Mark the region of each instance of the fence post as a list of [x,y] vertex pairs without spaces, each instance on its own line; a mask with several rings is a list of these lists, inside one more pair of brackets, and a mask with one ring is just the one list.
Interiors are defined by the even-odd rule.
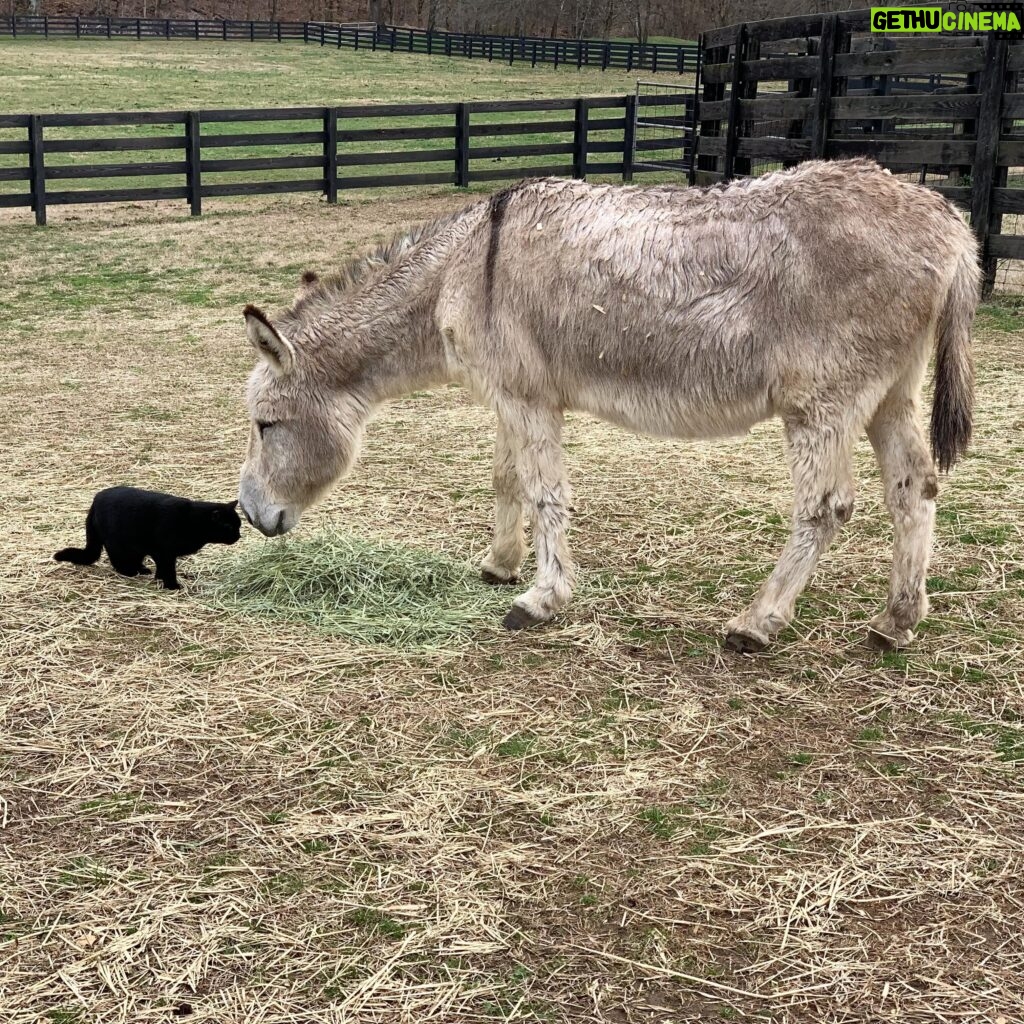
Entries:
[[200,119],[197,111],[186,112],[186,184],[191,216],[201,216],[201,157],[200,134]]
[[32,207],[35,213],[35,221],[37,225],[42,226],[46,224],[46,207],[43,129],[40,115],[30,115],[28,128],[29,136]]
[[836,41],[839,28],[839,16],[834,14],[822,18],[819,52],[818,77],[817,88],[813,105],[810,154],[812,159],[825,159],[827,155],[831,124],[830,109],[831,105]]
[[107,36],[108,40],[112,37],[111,18],[108,16],[106,20]]
[[328,203],[337,203],[337,108],[326,108],[324,120],[324,152],[325,192]]
[[281,43],[282,39],[281,32],[281,23],[279,20],[276,24],[276,30],[277,42]]
[[390,52],[394,52],[396,45],[396,30],[392,27],[390,34]]
[[743,23],[738,29],[735,39],[725,147],[723,174],[723,180],[728,181],[733,177],[738,146],[740,125],[740,104],[742,85],[742,64],[746,55],[747,33],[747,26]]
[[200,37],[199,28],[199,19],[194,19],[194,38],[198,41]]
[[637,94],[626,95],[624,132],[623,141],[623,161],[622,176],[624,182],[631,182],[633,178],[635,150],[637,110]]
[[589,101],[584,98],[577,98],[575,106],[573,152],[573,177],[579,179],[586,179],[588,154],[588,127]]
[[250,42],[255,42],[255,21],[250,20],[249,24]]
[[993,218],[993,198],[996,181],[996,164],[1001,123],[1001,110],[1008,55],[1007,41],[991,34],[986,37],[977,125],[975,156],[971,171],[971,225],[978,240],[983,270],[982,294],[986,296],[991,293],[995,281],[996,259],[989,254],[988,247]]
[[171,32],[171,23],[170,19],[165,19],[165,38],[170,40]]
[[469,105],[465,103],[459,103],[456,107],[456,138],[455,185],[462,187],[469,185],[469,151],[470,117]]
[[225,18],[222,22],[222,40],[225,41],[227,40],[227,21]]
[[81,33],[80,16],[76,15],[75,19],[76,29],[76,38],[81,39]]
[[634,51],[633,44],[629,44],[627,53],[626,68],[627,73],[633,71]]

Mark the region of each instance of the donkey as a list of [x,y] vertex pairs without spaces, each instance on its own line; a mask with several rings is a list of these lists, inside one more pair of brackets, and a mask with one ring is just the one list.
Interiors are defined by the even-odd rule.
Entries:
[[[888,605],[869,624],[868,641],[880,649],[905,646],[928,609],[925,587],[939,471],[948,472],[970,441],[974,383],[969,331],[980,293],[976,240],[952,205],[930,189],[901,181],[869,160],[808,161],[792,169],[705,188],[612,186],[548,178],[522,182],[399,238],[322,279],[307,271],[291,307],[272,319],[252,305],[244,309],[248,338],[261,358],[248,383],[249,445],[240,480],[240,506],[252,524],[266,535],[282,534],[354,464],[365,423],[380,404],[425,388],[458,381],[498,416],[493,473],[496,502],[493,538],[481,572],[488,583],[515,583],[525,554],[524,505],[532,528],[537,567],[533,585],[515,599],[503,623],[514,630],[550,620],[569,603],[575,578],[566,535],[572,501],[562,451],[563,413],[579,409],[637,432],[683,439],[743,434],[758,422],[777,415],[783,421],[794,488],[791,533],[777,564],[748,607],[727,624],[726,646],[743,653],[761,650],[788,622],[821,554],[854,511],[852,449],[865,428],[879,462],[895,537]],[[919,424],[920,383],[933,348],[936,361],[930,453]]]

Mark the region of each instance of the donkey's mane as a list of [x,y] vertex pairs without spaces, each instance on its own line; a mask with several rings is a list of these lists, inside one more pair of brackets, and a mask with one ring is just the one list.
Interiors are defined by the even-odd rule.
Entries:
[[322,277],[311,271],[306,271],[302,277],[302,285],[291,308],[281,317],[282,325],[301,322],[310,311],[319,309],[354,291],[379,275],[382,269],[396,264],[408,253],[422,242],[434,237],[464,214],[466,210],[459,210],[434,220],[415,224],[397,232],[386,242],[350,257],[338,267]]

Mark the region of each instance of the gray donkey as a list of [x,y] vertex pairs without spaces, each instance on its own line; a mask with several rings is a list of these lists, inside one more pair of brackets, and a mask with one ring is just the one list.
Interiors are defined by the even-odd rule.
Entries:
[[322,280],[307,272],[291,308],[272,319],[253,306],[245,307],[248,337],[262,359],[249,379],[250,440],[240,483],[240,507],[265,535],[283,534],[353,464],[367,418],[382,403],[427,387],[458,381],[498,416],[494,463],[495,527],[482,575],[491,583],[515,583],[525,554],[524,507],[531,523],[538,567],[533,586],[515,599],[504,625],[513,630],[550,620],[571,601],[573,568],[566,536],[571,500],[562,451],[563,414],[578,409],[641,433],[686,439],[734,435],[774,415],[783,420],[795,492],[791,537],[752,603],[727,624],[727,645],[742,652],[761,650],[787,624],[820,556],[854,510],[851,450],[865,428],[878,458],[894,529],[894,554],[887,608],[870,622],[869,640],[879,647],[903,647],[928,609],[925,586],[937,492],[936,468],[919,425],[919,393],[929,354],[937,353],[930,447],[942,472],[951,468],[970,440],[974,383],[969,333],[980,290],[976,243],[956,210],[935,191],[901,181],[869,160],[804,163],[794,169],[707,188],[606,186],[553,178],[523,182],[403,236]]

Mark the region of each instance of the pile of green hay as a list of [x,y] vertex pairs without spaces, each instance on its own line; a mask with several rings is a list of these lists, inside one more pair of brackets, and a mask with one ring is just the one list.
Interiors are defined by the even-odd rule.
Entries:
[[215,607],[293,624],[303,624],[325,634],[339,635],[361,644],[406,648],[440,647],[465,642],[499,621],[513,596],[482,583],[475,568],[433,552],[323,534],[307,540],[292,539],[251,546],[239,557],[224,556],[213,570],[207,598]]

